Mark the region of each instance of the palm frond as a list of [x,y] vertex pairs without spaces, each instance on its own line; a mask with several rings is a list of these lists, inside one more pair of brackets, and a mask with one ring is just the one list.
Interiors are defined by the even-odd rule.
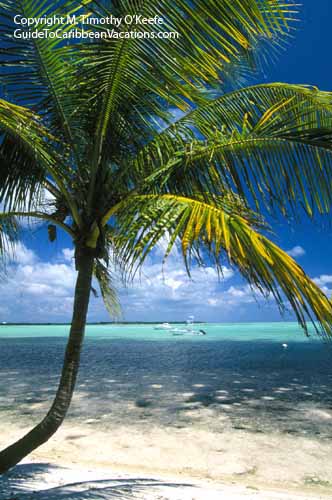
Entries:
[[[48,37],[23,38],[13,37],[15,30],[20,29],[24,32],[28,32],[27,27],[22,27],[14,23],[15,16],[39,19],[46,17],[69,15],[77,14],[82,9],[81,2],[74,0],[61,0],[56,2],[56,7],[53,3],[36,0],[7,0],[0,2],[0,26],[4,42],[0,52],[0,63],[2,70],[0,74],[1,83],[8,98],[12,100],[17,100],[24,105],[33,109],[44,117],[50,130],[60,138],[61,137],[74,146],[81,136],[75,127],[74,112],[77,105],[75,95],[71,90],[75,84],[74,67],[63,56],[62,41],[61,37],[64,32],[75,27],[66,23],[55,23],[51,25],[40,25],[34,28],[37,32],[48,29]],[[57,33],[57,37],[51,37],[52,33]]]
[[17,243],[19,236],[19,226],[16,218],[3,212],[0,212],[0,273],[1,275],[5,274],[6,268],[6,263],[9,257],[13,256],[15,252],[15,244]]
[[116,318],[120,316],[121,312],[121,308],[118,300],[118,296],[116,290],[114,286],[113,279],[109,270],[100,260],[95,260],[94,271],[94,275],[98,282],[103,300],[106,308],[112,318]]
[[[234,203],[234,197],[222,199],[211,196],[209,204],[204,200],[170,194],[129,197],[127,203],[119,206],[115,213],[121,234],[116,243],[117,251],[130,267],[141,265],[147,255],[166,233],[170,235],[169,243],[165,253],[166,259],[177,240],[181,242],[182,253],[189,273],[192,259],[201,265],[212,262],[222,273],[223,259],[227,258],[230,264],[236,266],[247,281],[265,296],[272,295],[281,309],[285,306],[285,299],[291,306],[301,326],[307,333],[306,319],[311,318],[318,332],[324,336],[332,336],[332,304],[314,282],[308,277],[300,266],[285,252],[265,236],[259,233],[256,228],[264,228],[263,220],[238,201]],[[317,319],[319,326],[314,323]]]
[[[91,2],[90,7],[97,17],[114,15],[123,18],[128,15],[152,18],[157,15],[163,22],[162,27],[146,24],[140,26],[134,23],[120,26],[121,32],[138,33],[142,36],[116,39],[109,38],[90,44],[83,44],[80,48],[81,87],[90,96],[89,107],[97,111],[94,146],[91,159],[92,173],[89,201],[91,206],[96,179],[96,173],[104,155],[118,156],[120,138],[132,131],[141,133],[141,141],[147,140],[143,133],[151,133],[161,119],[171,121],[171,114],[167,113],[170,107],[188,111],[193,103],[204,102],[208,90],[220,85],[223,71],[229,65],[243,59],[243,51],[247,54],[254,50],[260,38],[268,38],[273,42],[289,30],[290,19],[294,12],[294,5],[276,0],[252,0],[248,2],[224,0],[217,2],[194,0],[190,4],[185,0],[174,0],[171,9],[167,0],[150,0],[152,1]],[[156,36],[158,30],[179,35],[168,39]],[[69,51],[75,54],[75,46]]]
[[39,116],[24,107],[16,105],[1,99],[0,104],[0,134],[2,134],[0,148],[0,160],[1,164],[0,175],[0,200],[4,203],[7,210],[20,210],[24,208],[30,208],[32,202],[38,205],[48,176],[54,181],[66,201],[74,219],[79,224],[80,220],[76,204],[68,188],[72,173],[66,164],[66,149],[61,157],[54,148],[55,138],[43,124]]
[[28,109],[0,99],[0,133],[2,134],[0,148],[0,156],[1,168],[0,173],[1,199],[7,207],[27,205],[29,199],[36,196],[40,190],[42,182],[48,173],[52,171],[57,162],[47,142],[51,140],[51,135],[43,125],[39,117]]
[[[141,150],[132,163],[133,175],[142,180],[143,171],[147,173],[145,187],[163,184],[165,190],[191,194],[201,191],[210,191],[217,194],[226,189],[236,189],[242,197],[252,198],[256,205],[263,204],[267,207],[278,207],[285,213],[293,210],[300,203],[310,216],[316,208],[319,212],[329,212],[332,200],[332,94],[303,86],[282,84],[277,83],[250,87],[225,95],[194,111],[163,131]],[[143,190],[144,182],[140,181]]]
[[0,216],[0,253],[4,252],[8,249],[8,245],[14,244],[18,239],[19,231],[19,227],[16,218],[1,211]]

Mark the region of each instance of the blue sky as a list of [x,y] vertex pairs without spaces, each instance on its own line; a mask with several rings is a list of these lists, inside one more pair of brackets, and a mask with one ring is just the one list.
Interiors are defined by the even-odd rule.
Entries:
[[[276,321],[281,319],[275,304],[271,301],[266,302],[255,296],[235,271],[226,266],[223,280],[220,284],[213,269],[194,270],[192,283],[185,275],[179,255],[175,250],[163,272],[161,268],[162,247],[145,264],[141,278],[126,290],[119,286],[119,293],[123,308],[123,319],[128,320],[152,321],[171,320],[184,320],[189,313],[204,321]],[[0,308],[0,321],[62,322],[70,320],[75,273],[73,267],[71,244],[64,234],[53,244],[48,243],[46,229],[36,225],[17,248],[16,262],[9,265],[8,280],[0,284],[1,299]],[[332,14],[332,2],[328,0],[304,0],[297,30],[286,51],[280,55],[278,63],[265,70],[265,74],[256,81],[282,81],[292,83],[305,83],[315,85],[324,90],[332,90],[332,72],[330,60],[330,37]],[[277,242],[283,249],[290,251],[311,277],[331,296],[332,290],[332,226],[327,219],[323,225],[306,220],[296,224],[280,220],[273,223]],[[107,321],[109,317],[100,299],[92,298],[89,315],[89,321]],[[292,319],[291,314],[287,314],[285,319]]]

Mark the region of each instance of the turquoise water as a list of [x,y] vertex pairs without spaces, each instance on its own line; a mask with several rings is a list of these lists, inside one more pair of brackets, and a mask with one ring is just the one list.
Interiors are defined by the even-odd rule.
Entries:
[[[332,351],[331,346],[319,341],[315,335],[308,340],[296,323],[205,324],[197,325],[207,331],[207,336],[173,336],[170,332],[154,329],[154,325],[88,325],[76,391],[77,396],[68,416],[75,423],[92,419],[107,430],[116,425],[168,426],[176,428],[197,425],[218,430],[225,425],[225,413],[229,424],[235,429],[248,429],[252,432],[276,432],[307,435],[326,440],[332,439]],[[42,418],[52,401],[60,374],[69,325],[1,325],[0,333],[0,422],[16,422],[20,425]],[[208,407],[210,411],[208,416],[203,412]],[[197,414],[190,418],[188,411]],[[286,350],[282,343],[289,344]]]
[[[223,323],[197,324],[197,329],[202,328],[207,332],[207,337],[183,336],[177,337],[166,331],[160,330],[156,330],[154,325],[130,324],[132,325],[88,325],[86,329],[86,334],[88,338],[104,339],[121,339],[166,341],[175,341],[184,340],[188,342],[226,340],[242,341],[255,340],[262,340],[276,342],[285,342],[289,341],[304,342],[311,342],[316,339],[316,335],[312,326],[308,327],[312,336],[308,339],[304,334],[302,329],[294,322],[279,322],[261,323]],[[0,325],[0,338],[59,337],[67,336],[69,331],[69,325]],[[176,324],[175,328],[183,328],[185,325]]]

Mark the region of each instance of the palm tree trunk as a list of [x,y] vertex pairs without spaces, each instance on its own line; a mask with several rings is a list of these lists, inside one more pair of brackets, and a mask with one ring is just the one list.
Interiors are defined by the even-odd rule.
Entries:
[[39,446],[48,441],[61,425],[65,417],[71,402],[79,367],[81,349],[83,341],[91,287],[94,257],[90,254],[86,252],[77,252],[76,261],[76,267],[78,271],[75,292],[73,313],[71,327],[63,364],[62,372],[57,392],[52,405],[49,411],[42,421],[23,437],[2,451],[0,453],[0,474],[6,472]]

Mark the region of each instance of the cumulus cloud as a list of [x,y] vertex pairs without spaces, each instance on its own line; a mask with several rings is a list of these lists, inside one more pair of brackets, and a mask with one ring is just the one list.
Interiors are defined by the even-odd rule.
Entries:
[[306,254],[306,252],[304,248],[302,246],[296,245],[291,249],[286,252],[290,255],[290,256],[295,258],[300,257]]
[[[209,266],[203,268],[193,267],[190,278],[187,274],[176,248],[162,270],[160,261],[149,257],[144,266],[140,279],[136,279],[126,292],[121,291],[120,296],[124,312],[127,319],[146,319],[155,320],[162,318],[166,320],[183,320],[190,314],[195,314],[196,318],[208,321],[234,320],[234,311],[238,321],[244,313],[248,305],[254,304],[259,296],[258,291],[245,284],[235,284],[234,281],[240,281],[236,271],[226,266],[223,267],[223,274],[220,278],[215,269]],[[164,248],[161,246],[157,252],[160,256],[163,255]]]
[[2,298],[2,303],[5,310],[1,311],[2,320],[14,322],[27,321],[38,321],[43,322],[64,321],[65,317],[69,320],[72,306],[74,286],[76,273],[72,264],[64,261],[56,262],[46,262],[41,260],[36,253],[21,243],[17,243],[15,250],[15,256],[7,268],[7,279],[0,284],[0,291]]
[[73,260],[74,256],[74,249],[67,248],[63,248],[65,249],[62,249],[62,255],[65,261],[67,262],[71,262]]
[[[186,301],[194,304],[201,301],[211,295],[219,284],[218,275],[213,267],[197,268],[192,269],[190,278],[187,274],[181,262],[173,261],[168,262],[163,270],[159,261],[155,263],[151,260],[146,263],[142,271],[141,277],[136,279],[131,288],[131,293],[139,294],[141,296],[147,296],[151,299],[153,298],[174,301]],[[223,269],[223,280],[227,280],[231,278],[235,272],[225,266]]]
[[[254,300],[248,286],[228,284],[234,277],[234,271],[228,267],[223,267],[223,275],[220,280],[215,269],[209,266],[202,268],[193,267],[191,279],[188,277],[176,247],[164,267],[161,265],[164,248],[159,248],[153,257],[149,257],[144,265],[141,273],[127,289],[120,286],[118,290],[124,313],[124,319],[157,320],[164,318],[183,320],[189,314],[193,313],[197,316],[209,317],[210,312],[219,314],[220,309],[224,311],[237,305],[250,303]],[[73,249],[65,248],[50,262],[43,261],[35,252],[19,242],[16,247],[15,258],[9,265],[7,280],[0,284],[0,292],[3,298],[0,313],[2,321],[37,321],[44,322],[69,321],[71,316],[76,273],[74,268]],[[96,299],[92,297],[89,317],[90,321],[107,320],[108,316],[100,298]]]
[[323,274],[318,277],[314,278],[313,280],[322,290],[325,294],[326,296],[331,297],[332,293],[332,275]]
[[332,275],[325,275],[326,274],[322,275],[318,276],[320,277],[314,278],[314,282],[319,286],[324,286],[328,284],[331,284],[332,286]]
[[[180,253],[175,247],[163,268],[162,263],[166,242],[162,242],[154,254],[148,257],[140,273],[128,287],[118,286],[119,297],[123,308],[123,316],[125,320],[157,321],[166,320],[184,320],[190,314],[194,314],[196,319],[208,321],[236,321],[248,319],[248,310],[253,312],[252,318],[262,317],[262,313],[257,313],[257,304],[269,314],[277,314],[273,301],[267,302],[261,299],[259,292],[243,282],[235,271],[227,266],[223,266],[223,276],[219,277],[215,269],[209,265],[204,268],[193,267],[190,279],[185,270]],[[16,258],[8,265],[8,279],[0,284],[0,291],[2,298],[0,309],[0,321],[23,322],[65,322],[71,319],[76,272],[74,267],[73,250],[65,247],[50,261],[45,261],[22,243],[16,245]],[[91,297],[89,321],[108,321],[109,317],[100,298]],[[322,275],[319,279],[321,285],[327,286],[332,280],[332,276]]]
[[35,264],[38,259],[35,253],[20,242],[19,242],[15,244],[13,251],[13,263],[20,265],[22,265]]

